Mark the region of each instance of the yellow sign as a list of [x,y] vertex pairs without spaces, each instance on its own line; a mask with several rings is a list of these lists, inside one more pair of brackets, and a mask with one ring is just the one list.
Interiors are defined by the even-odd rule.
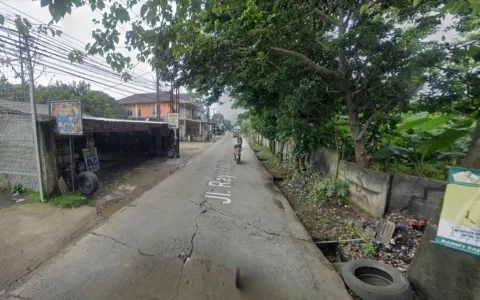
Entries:
[[448,181],[446,189],[435,242],[448,247],[480,256],[480,170],[452,167],[449,171]]

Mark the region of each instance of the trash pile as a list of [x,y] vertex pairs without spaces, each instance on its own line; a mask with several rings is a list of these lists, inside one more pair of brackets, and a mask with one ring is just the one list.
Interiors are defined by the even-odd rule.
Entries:
[[[365,237],[365,241],[348,243],[340,245],[339,250],[344,260],[357,259],[374,259],[393,266],[403,273],[407,271],[408,267],[411,262],[420,243],[426,224],[425,220],[413,218],[395,213],[386,216],[386,218],[379,221],[374,221],[370,219],[362,220]],[[369,247],[364,246],[369,243],[368,240],[376,241],[370,246],[375,249],[370,251]]]

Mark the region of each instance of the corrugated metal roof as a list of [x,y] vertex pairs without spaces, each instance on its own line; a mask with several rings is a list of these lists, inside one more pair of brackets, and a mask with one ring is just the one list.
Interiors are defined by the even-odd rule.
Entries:
[[[30,115],[30,102],[15,101],[0,99],[0,114],[2,111],[15,114],[15,113],[26,114]],[[149,121],[138,120],[118,119],[108,118],[96,117],[83,113],[82,116],[83,119],[110,122],[138,123],[157,124],[168,124],[167,122]],[[49,115],[48,108],[48,104],[36,104],[37,116],[48,117]]]
[[87,116],[83,116],[83,119],[88,120],[92,120],[110,122],[117,122],[132,123],[136,123],[155,124],[168,124],[167,122],[149,121],[136,120],[122,119],[118,119],[106,118]]

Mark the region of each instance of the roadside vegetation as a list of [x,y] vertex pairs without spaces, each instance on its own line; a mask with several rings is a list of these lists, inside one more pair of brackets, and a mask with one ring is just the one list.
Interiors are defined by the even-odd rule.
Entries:
[[[85,197],[79,194],[71,194],[67,195],[61,195],[46,199],[46,203],[63,208],[74,208],[79,207],[83,205],[87,205],[88,201]],[[31,192],[26,195],[28,203],[41,203],[40,197],[38,192]]]
[[[0,192],[2,192],[10,195],[16,197],[20,202],[24,202],[22,199],[29,203],[41,203],[40,196],[38,192],[32,191],[20,184],[13,185],[8,185],[0,187]],[[64,208],[75,208],[84,205],[88,205],[88,200],[83,196],[79,194],[75,193],[75,194],[62,195],[58,195],[47,199],[45,199],[45,203]]]

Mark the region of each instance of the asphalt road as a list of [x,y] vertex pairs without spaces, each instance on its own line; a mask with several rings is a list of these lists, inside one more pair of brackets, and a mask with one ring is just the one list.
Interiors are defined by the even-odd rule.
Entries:
[[[4,292],[7,299],[82,299],[296,299],[350,299],[339,276],[331,268],[313,243],[287,202],[245,141],[242,162],[239,166],[233,161],[232,148],[235,141],[232,137],[225,137],[128,206],[116,213],[107,221],[34,272],[17,288]],[[242,288],[235,289],[233,272],[228,267],[240,267]]]

